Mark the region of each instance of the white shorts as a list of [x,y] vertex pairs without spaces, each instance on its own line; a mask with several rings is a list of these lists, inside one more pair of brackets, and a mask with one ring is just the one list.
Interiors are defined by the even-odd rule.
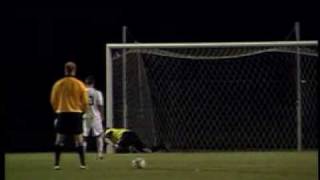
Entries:
[[103,132],[103,128],[102,123],[100,119],[84,119],[83,122],[83,136],[88,137],[90,132],[90,130],[92,130],[93,136],[98,136],[102,134]]

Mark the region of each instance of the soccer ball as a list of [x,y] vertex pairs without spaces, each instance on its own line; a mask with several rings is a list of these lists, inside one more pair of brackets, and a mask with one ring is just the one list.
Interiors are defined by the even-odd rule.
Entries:
[[134,168],[141,169],[146,167],[146,163],[145,159],[138,157],[139,158],[134,158],[136,159],[132,160],[131,164],[132,162],[132,167]]

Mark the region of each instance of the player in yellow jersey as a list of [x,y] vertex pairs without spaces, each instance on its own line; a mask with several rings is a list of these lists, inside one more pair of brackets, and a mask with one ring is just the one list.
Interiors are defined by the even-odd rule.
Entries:
[[50,101],[53,109],[57,116],[57,120],[55,129],[56,131],[56,136],[54,158],[54,169],[60,169],[60,157],[63,145],[63,141],[66,135],[73,135],[77,151],[79,153],[80,163],[80,169],[86,169],[85,156],[84,157],[83,138],[82,134],[83,132],[83,122],[82,115],[86,110],[88,106],[88,100],[87,89],[84,83],[75,77],[76,73],[76,64],[73,62],[67,62],[65,65],[65,77],[57,81],[53,86],[51,93]]
[[134,151],[141,152],[153,152],[161,150],[168,151],[167,147],[163,145],[154,146],[150,148],[149,148],[143,143],[135,132],[129,129],[123,128],[107,128],[105,132],[105,140],[107,144],[111,144],[115,149],[117,153],[121,153],[136,152]]

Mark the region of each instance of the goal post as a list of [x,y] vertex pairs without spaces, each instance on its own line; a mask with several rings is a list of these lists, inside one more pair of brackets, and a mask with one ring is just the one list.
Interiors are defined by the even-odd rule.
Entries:
[[[180,151],[225,150],[238,150],[255,149],[259,150],[278,149],[293,149],[304,144],[305,149],[316,147],[316,130],[313,126],[317,123],[316,77],[317,73],[316,64],[318,60],[317,41],[269,41],[265,42],[228,42],[206,43],[126,43],[116,44],[112,43],[106,45],[106,99],[107,127],[122,127],[124,117],[129,128],[137,131],[139,136],[149,145],[161,142],[170,145],[173,150]],[[297,87],[300,87],[301,108],[302,123],[301,132],[297,134],[298,119],[297,108]],[[296,77],[299,72],[301,73],[301,83],[297,81]],[[301,64],[297,68],[296,59],[300,58]],[[297,82],[302,85],[296,86]]]

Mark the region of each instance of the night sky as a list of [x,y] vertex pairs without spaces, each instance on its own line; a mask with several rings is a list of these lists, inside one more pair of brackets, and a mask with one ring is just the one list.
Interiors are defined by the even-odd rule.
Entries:
[[[210,4],[206,5],[186,3],[180,4],[154,4],[147,6],[132,5],[128,4],[125,6],[112,4],[105,8],[15,8],[8,14],[10,21],[9,46],[13,47],[10,57],[2,62],[1,66],[5,81],[4,107],[5,117],[6,151],[40,151],[50,149],[53,142],[53,129],[52,124],[54,115],[49,104],[49,97],[51,88],[54,82],[63,76],[63,66],[66,61],[73,60],[78,64],[78,77],[82,79],[91,73],[97,78],[97,89],[105,91],[105,44],[121,42],[121,29],[124,24],[128,27],[128,42],[208,42],[231,41],[268,41],[285,40],[292,29],[295,21],[301,21],[301,37],[304,41],[317,39],[319,30],[316,19],[316,11],[309,2],[307,7],[285,3],[263,4],[239,4],[228,5]],[[26,144],[16,143],[21,138],[32,138]],[[293,33],[288,40],[294,40]]]

